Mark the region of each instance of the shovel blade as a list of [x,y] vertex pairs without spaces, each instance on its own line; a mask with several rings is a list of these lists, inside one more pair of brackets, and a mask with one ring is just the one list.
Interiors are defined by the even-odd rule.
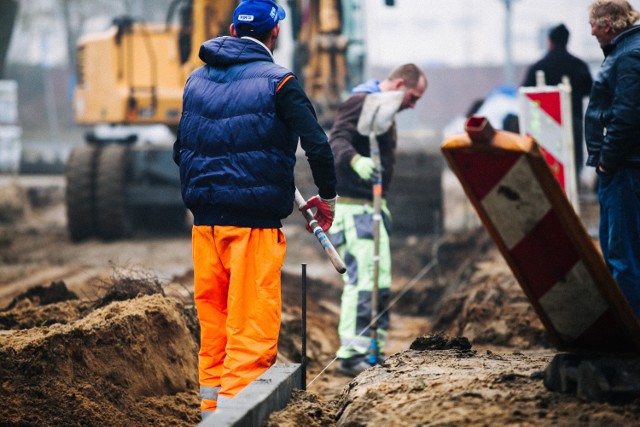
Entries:
[[367,136],[373,132],[377,135],[383,134],[389,130],[399,109],[404,97],[404,91],[386,91],[369,94],[365,99],[358,123],[357,128],[360,134]]

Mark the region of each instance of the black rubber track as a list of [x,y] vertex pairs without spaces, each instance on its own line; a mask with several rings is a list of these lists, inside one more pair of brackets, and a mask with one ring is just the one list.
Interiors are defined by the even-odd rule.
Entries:
[[67,162],[65,173],[66,187],[65,193],[67,220],[67,226],[70,239],[76,243],[94,235],[96,231],[95,214],[95,174],[98,150],[96,146],[88,144],[83,144],[73,149]]
[[130,151],[129,146],[113,143],[103,147],[98,157],[96,184],[96,215],[98,235],[105,240],[112,240],[128,236],[132,233],[133,229],[132,215],[125,203],[125,193],[127,181],[130,177],[131,173]]

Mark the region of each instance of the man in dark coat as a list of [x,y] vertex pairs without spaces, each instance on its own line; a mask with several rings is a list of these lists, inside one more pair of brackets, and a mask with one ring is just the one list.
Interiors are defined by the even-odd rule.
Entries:
[[599,238],[603,256],[614,278],[640,320],[640,103],[640,24],[640,14],[625,0],[593,0],[590,6],[589,19],[593,35],[598,41],[604,53],[605,57],[594,83],[585,117],[585,134],[588,153],[587,165],[595,167],[598,174],[598,197],[600,205],[600,219]]
[[589,95],[593,81],[587,64],[567,51],[569,32],[563,23],[550,30],[548,37],[548,51],[546,55],[530,67],[525,76],[522,86],[536,86],[536,72],[540,70],[545,73],[545,83],[549,85],[557,85],[561,83],[563,76],[568,76],[572,89],[571,95],[572,103],[574,150],[574,155],[577,178],[577,183],[579,183],[580,172],[584,164],[583,149],[583,99]]

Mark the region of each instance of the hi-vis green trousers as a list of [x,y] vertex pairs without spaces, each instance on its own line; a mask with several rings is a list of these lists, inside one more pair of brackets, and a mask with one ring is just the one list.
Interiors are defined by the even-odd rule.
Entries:
[[[340,320],[338,330],[341,344],[336,357],[343,359],[366,354],[370,345],[371,332],[368,328],[371,322],[371,299],[374,282],[374,270],[373,204],[365,201],[357,201],[350,199],[346,202],[339,198],[336,207],[335,217],[332,226],[329,230],[329,237],[345,262],[348,271],[344,274],[344,285],[341,301]],[[378,320],[377,326],[379,354],[383,354],[389,325],[389,314],[386,310],[389,299],[391,283],[391,262],[389,236],[390,214],[383,200],[382,207],[383,219],[380,223],[378,314],[383,313]]]

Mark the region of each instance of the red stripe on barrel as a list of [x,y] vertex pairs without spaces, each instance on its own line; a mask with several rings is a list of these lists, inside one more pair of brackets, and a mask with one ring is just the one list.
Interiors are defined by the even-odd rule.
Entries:
[[531,289],[537,300],[556,284],[561,278],[565,277],[568,273],[579,260],[579,255],[564,230],[555,212],[551,210],[534,227],[510,252],[525,281],[529,283],[535,283],[535,287]]
[[472,192],[480,199],[484,198],[502,179],[505,175],[522,156],[522,153],[510,153],[498,155],[494,153],[489,154],[481,153],[476,153],[459,151],[454,153],[453,155],[467,184]]

